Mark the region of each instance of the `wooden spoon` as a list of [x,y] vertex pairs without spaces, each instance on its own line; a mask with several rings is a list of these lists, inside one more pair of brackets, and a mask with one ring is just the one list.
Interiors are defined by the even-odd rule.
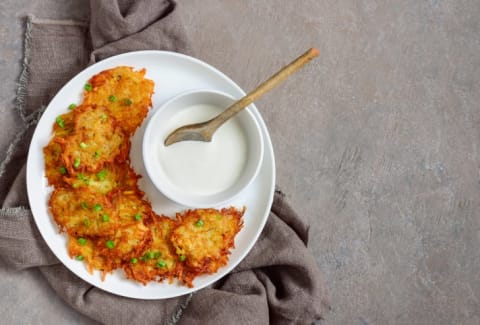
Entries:
[[174,143],[188,140],[210,142],[215,131],[229,119],[273,88],[292,74],[298,70],[311,60],[319,55],[319,51],[315,48],[311,48],[303,54],[286,66],[245,96],[233,104],[224,111],[215,117],[207,121],[203,122],[186,125],[178,128],[168,135],[165,140],[165,147]]

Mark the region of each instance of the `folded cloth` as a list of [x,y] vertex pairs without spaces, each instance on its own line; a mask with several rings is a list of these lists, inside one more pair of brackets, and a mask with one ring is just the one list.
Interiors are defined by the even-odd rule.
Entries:
[[167,323],[194,324],[309,324],[320,318],[328,306],[320,273],[315,260],[307,248],[308,236],[308,227],[288,204],[283,194],[277,190],[267,223],[259,239],[245,259],[229,274],[211,286],[186,296],[160,300],[138,300],[113,295],[90,285],[77,277],[61,264],[51,252],[39,234],[28,206],[25,182],[25,162],[32,131],[43,108],[65,82],[89,64],[110,56],[132,50],[153,49],[169,50],[192,54],[174,2],[149,0],[133,1],[90,1],[90,23],[44,20],[28,17],[26,30],[24,68],[20,79],[17,106],[18,112],[24,126],[23,131],[13,130],[7,135],[13,138],[5,159],[0,165],[0,197],[3,202],[0,212],[0,258],[14,270],[37,267],[51,286],[67,303],[80,312],[102,323],[131,324]]

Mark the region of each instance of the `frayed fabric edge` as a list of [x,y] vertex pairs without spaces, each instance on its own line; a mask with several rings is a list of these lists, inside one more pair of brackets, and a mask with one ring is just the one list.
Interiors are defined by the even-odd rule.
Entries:
[[22,131],[18,133],[10,144],[7,150],[5,158],[0,164],[0,179],[2,178],[6,170],[8,165],[12,159],[20,143],[31,127],[37,124],[42,112],[45,110],[43,106],[39,111],[32,115],[32,118],[26,123],[25,127]]
[[26,16],[26,21],[24,39],[24,47],[22,63],[22,70],[18,82],[15,103],[15,107],[24,122],[28,123],[34,120],[38,120],[38,115],[42,113],[44,110],[34,112],[29,114],[26,111],[27,84],[28,84],[30,77],[30,61],[31,53],[32,31],[32,24],[52,24],[70,26],[79,26],[86,27],[89,25],[85,22],[70,20],[37,19],[34,15],[31,14]]
[[57,25],[76,26],[87,27],[89,23],[80,21],[66,19],[62,20],[48,19],[43,19],[37,18],[33,15],[28,16],[31,22],[36,24]]
[[15,109],[19,114],[24,123],[24,127],[21,132],[17,133],[15,137],[8,147],[4,160],[0,164],[0,180],[3,176],[7,167],[15,153],[16,149],[28,131],[30,127],[36,125],[45,108],[46,107],[42,107],[31,114],[26,114],[25,108],[27,92],[27,84],[29,80],[30,74],[29,68],[31,47],[31,38],[32,22],[33,16],[29,15],[26,20],[26,26],[24,38],[24,50],[22,64],[22,69],[18,83],[15,104]]
[[13,207],[1,208],[0,211],[0,216],[12,216],[20,214],[31,214],[31,210],[27,207],[23,206],[18,206],[20,207]]
[[165,321],[164,325],[172,325],[177,324],[177,323],[180,319],[183,313],[183,312],[187,307],[192,299],[193,293],[190,293],[189,295],[183,303],[179,305],[177,309],[170,319]]
[[27,84],[29,80],[30,76],[29,65],[30,60],[31,44],[31,40],[32,22],[33,16],[30,15],[26,17],[26,22],[24,38],[24,48],[22,64],[22,70],[18,82],[16,98],[15,107],[24,122],[27,123],[29,122],[29,118],[25,110],[27,91]]

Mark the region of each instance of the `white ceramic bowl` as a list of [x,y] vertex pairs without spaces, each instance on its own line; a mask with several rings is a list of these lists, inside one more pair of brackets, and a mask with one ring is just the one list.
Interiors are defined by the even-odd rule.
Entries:
[[148,175],[155,187],[169,199],[182,205],[195,208],[216,207],[225,205],[243,191],[256,178],[262,162],[264,146],[263,139],[260,127],[254,115],[249,111],[248,107],[229,120],[216,131],[211,142],[189,141],[178,142],[169,146],[164,146],[164,141],[167,135],[180,126],[187,124],[205,121],[215,116],[232,104],[235,99],[229,95],[221,92],[210,90],[191,90],[175,96],[153,112],[145,129],[142,146],[144,164]]

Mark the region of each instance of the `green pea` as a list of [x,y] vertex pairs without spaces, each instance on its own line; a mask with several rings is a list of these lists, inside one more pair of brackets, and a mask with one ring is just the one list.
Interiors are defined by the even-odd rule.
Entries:
[[202,227],[204,225],[204,221],[200,219],[194,224],[198,227]]
[[110,249],[112,249],[116,246],[115,245],[114,241],[110,240],[109,239],[106,243],[106,247]]
[[84,238],[81,237],[77,239],[78,243],[82,246],[84,246],[87,242],[88,241]]
[[85,90],[87,91],[91,91],[92,89],[92,85],[90,83],[86,83],[84,87]]
[[111,102],[115,102],[117,100],[116,96],[112,95],[110,96],[109,97],[109,101]]
[[65,128],[64,120],[63,120],[61,116],[58,116],[56,119],[56,123],[59,127],[64,128]]
[[96,174],[96,175],[99,181],[103,181],[105,178],[107,172],[105,171],[107,170],[102,170],[100,171]]
[[84,174],[80,173],[77,176],[78,179],[82,181],[87,185],[89,185],[90,181]]

